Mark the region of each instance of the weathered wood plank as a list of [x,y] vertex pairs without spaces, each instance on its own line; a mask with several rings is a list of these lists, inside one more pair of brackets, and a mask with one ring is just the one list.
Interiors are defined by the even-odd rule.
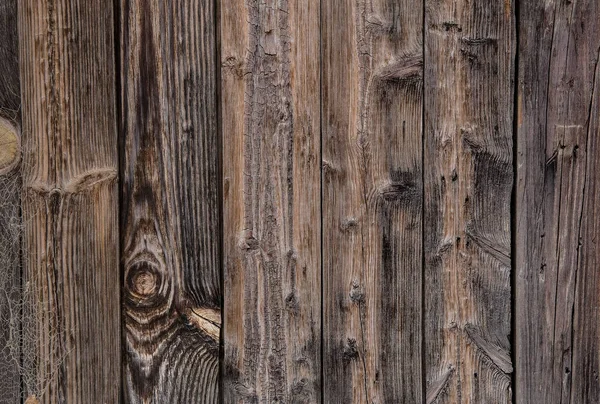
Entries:
[[422,295],[422,141],[423,63],[422,52],[423,6],[421,1],[361,0],[340,2],[323,2],[322,30],[323,98],[323,188],[324,376],[324,403],[363,403],[422,402]]
[[427,374],[427,403],[508,403],[512,401],[510,344],[511,332],[511,194],[513,182],[512,148],[513,86],[515,43],[513,2],[426,0],[425,17],[425,79],[424,175],[425,273],[425,355]]
[[217,403],[219,393],[218,347],[221,321],[220,309],[219,202],[217,108],[215,3],[210,0],[121,0],[121,84],[122,120],[120,130],[124,139],[122,161],[122,250],[124,269],[125,397],[127,402],[178,403]]
[[225,253],[224,402],[312,403],[320,402],[320,312],[321,308],[320,225],[320,188],[319,39],[319,2],[312,0],[255,1],[228,0],[221,2],[222,72],[222,104],[224,151],[224,249]]
[[20,348],[20,319],[22,304],[20,258],[21,215],[20,210],[21,176],[19,163],[21,154],[20,125],[20,100],[18,54],[17,0],[0,1],[0,376],[0,404],[15,404],[20,402],[20,359],[21,355]]
[[11,121],[18,121],[19,117],[20,103],[19,72],[18,67],[18,43],[17,8],[17,0],[5,0],[0,3],[0,116]]
[[524,403],[552,402],[561,403],[583,403],[600,402],[600,385],[598,381],[600,370],[600,296],[598,292],[600,281],[600,252],[595,244],[600,234],[599,217],[600,183],[599,104],[600,68],[600,4],[592,0],[578,1],[525,1],[520,6],[519,95],[517,157],[516,238],[516,266],[518,270],[516,284],[516,401]]
[[24,362],[24,387],[31,403],[34,395],[45,403],[118,402],[120,388],[120,337],[117,168],[118,164],[115,97],[113,9],[103,3],[80,0],[20,0],[19,5],[19,62],[23,111],[23,177],[22,210],[24,226],[23,240],[25,289],[30,292],[29,310],[24,317],[29,322],[22,327],[26,336]]

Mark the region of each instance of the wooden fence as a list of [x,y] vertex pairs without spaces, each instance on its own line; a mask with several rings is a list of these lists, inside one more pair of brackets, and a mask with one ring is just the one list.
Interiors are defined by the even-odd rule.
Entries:
[[600,403],[600,18],[600,2],[592,0],[115,0],[0,0],[0,402],[5,403],[478,403]]

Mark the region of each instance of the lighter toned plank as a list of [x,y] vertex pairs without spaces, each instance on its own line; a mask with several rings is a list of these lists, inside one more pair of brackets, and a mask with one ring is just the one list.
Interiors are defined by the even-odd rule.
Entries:
[[312,403],[320,401],[320,269],[319,60],[319,1],[284,1],[228,0],[221,2],[223,151],[224,161],[224,249],[225,253],[224,398],[225,403],[279,402],[284,403]]
[[23,192],[22,209],[24,225],[23,248],[25,252],[24,285],[30,299],[23,325],[25,335],[23,383],[30,402],[34,396],[46,403],[83,402],[113,403],[118,401],[120,381],[120,338],[117,169],[118,162],[115,108],[114,45],[113,10],[98,2],[75,0],[20,0],[19,5],[20,68],[23,118]]
[[125,401],[133,403],[217,403],[219,395],[218,348],[221,321],[220,310],[220,293],[218,143],[216,104],[216,35],[214,2],[207,0],[178,0],[170,2],[155,0],[122,0],[121,5],[121,97],[123,109],[121,127],[124,143],[122,166],[122,250],[124,269],[124,319],[125,349],[124,384]]
[[426,0],[425,33],[425,133],[424,137],[425,199],[425,350],[427,403],[508,403],[512,401],[510,342],[511,336],[511,195],[513,180],[512,151],[513,85],[515,45],[513,5],[509,2]]
[[323,2],[322,30],[323,84],[323,178],[324,342],[324,401],[328,403],[365,403],[422,402],[421,336],[422,228],[422,74],[422,5],[420,1],[365,1]]

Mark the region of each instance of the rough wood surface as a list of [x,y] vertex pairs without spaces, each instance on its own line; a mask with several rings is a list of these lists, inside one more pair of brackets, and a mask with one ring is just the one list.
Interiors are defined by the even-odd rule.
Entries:
[[28,322],[22,329],[29,336],[24,347],[24,387],[31,403],[34,395],[45,403],[118,403],[120,387],[120,334],[117,171],[118,163],[115,100],[113,10],[102,3],[82,0],[20,0],[19,5],[19,62],[22,96],[23,177],[22,210],[24,224],[23,249],[26,253],[23,282],[30,295],[29,310],[24,317]]
[[425,314],[426,402],[431,403],[509,403],[512,399],[511,382],[512,366],[510,353],[511,327],[511,192],[513,183],[512,134],[515,39],[513,4],[509,1],[499,2],[456,0],[426,0],[425,17],[425,121],[424,134]]
[[423,84],[422,34],[423,8],[421,1],[361,1],[323,2],[322,33],[323,183],[323,215],[324,349],[324,403],[363,403],[422,402],[422,295],[422,118]]
[[319,2],[312,0],[256,1],[229,0],[221,2],[222,72],[222,105],[224,148],[224,248],[225,254],[224,403],[320,403],[320,337],[321,283],[320,251],[319,30]]
[[0,4],[0,115],[6,119],[14,121],[19,119],[20,99],[18,60],[17,0],[3,0]]
[[15,404],[20,402],[20,346],[15,342],[20,340],[20,305],[21,297],[20,244],[21,229],[20,210],[21,176],[19,164],[21,155],[20,146],[20,100],[18,54],[17,0],[5,0],[0,3],[0,376],[0,404]]
[[600,95],[600,4],[596,1],[538,1],[522,2],[520,10],[519,84],[517,161],[516,234],[516,303],[514,308],[516,317],[516,399],[518,403],[587,403],[600,402],[600,296],[598,289],[600,282],[600,249],[596,246],[600,233],[600,176]]
[[220,256],[218,156],[219,142],[217,127],[216,35],[215,4],[208,0],[122,0],[121,5],[121,61],[120,65],[122,118],[120,131],[124,140],[122,147],[122,255],[124,275],[125,400],[132,403],[217,403],[219,394],[219,376],[218,349],[221,319]]

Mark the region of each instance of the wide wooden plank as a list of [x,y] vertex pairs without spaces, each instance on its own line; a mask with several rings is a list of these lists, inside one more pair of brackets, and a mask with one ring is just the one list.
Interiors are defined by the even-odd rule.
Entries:
[[519,59],[516,221],[516,266],[518,270],[516,282],[516,400],[520,403],[585,403],[600,402],[600,385],[598,381],[600,370],[600,251],[595,244],[600,234],[600,135],[600,69],[600,4],[593,0],[567,2],[538,0],[522,3],[520,9],[520,36]]
[[0,376],[0,404],[15,404],[20,402],[20,366],[21,356],[20,345],[21,337],[20,330],[21,300],[22,296],[20,272],[20,247],[21,225],[20,208],[21,176],[19,163],[21,154],[20,127],[20,100],[18,56],[17,0],[5,0],[0,3]]
[[320,403],[320,313],[321,309],[320,214],[319,16],[319,0],[256,1],[226,0],[221,2],[223,151],[224,201],[225,306],[224,325],[224,403]]
[[513,84],[515,47],[514,4],[510,1],[499,2],[456,0],[426,0],[425,17],[425,118],[424,135],[425,313],[426,402],[431,403],[508,403],[512,401],[511,375],[513,371],[511,359],[511,194],[513,183]]
[[124,140],[122,152],[122,253],[124,268],[124,324],[125,344],[124,389],[126,402],[135,403],[217,403],[219,393],[218,379],[219,375],[218,350],[221,319],[219,204],[217,106],[215,3],[211,0],[121,0],[121,57],[120,65],[122,116],[120,131]]
[[24,319],[24,386],[28,404],[40,400],[45,403],[118,403],[120,388],[120,296],[118,240],[118,197],[117,178],[118,162],[115,97],[113,9],[100,2],[81,0],[19,0],[19,62],[22,94],[23,180],[22,209],[23,219],[24,283],[29,299]]
[[324,403],[417,403],[423,400],[422,362],[422,144],[423,62],[422,53],[423,5],[421,1],[405,0],[351,1],[323,2],[322,28],[323,188],[323,216],[324,348]]

